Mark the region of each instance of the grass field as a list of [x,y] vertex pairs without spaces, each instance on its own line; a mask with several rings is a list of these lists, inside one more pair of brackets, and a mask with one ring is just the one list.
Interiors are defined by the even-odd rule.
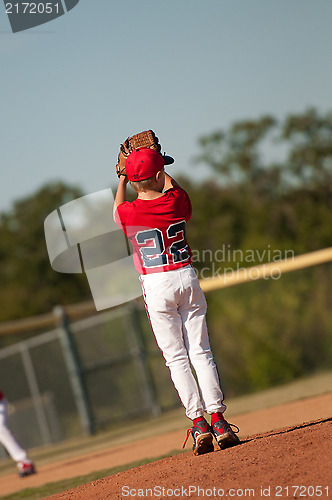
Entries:
[[[161,456],[145,460],[136,461],[122,466],[114,467],[96,472],[91,473],[83,476],[76,476],[76,477],[52,483],[48,483],[37,488],[32,488],[24,489],[19,492],[0,497],[3,500],[19,500],[23,499],[34,500],[40,500],[57,493],[59,493],[96,480],[113,475],[117,473],[159,460],[170,455],[161,455]],[[175,450],[170,454],[175,455],[181,453],[179,450]]]

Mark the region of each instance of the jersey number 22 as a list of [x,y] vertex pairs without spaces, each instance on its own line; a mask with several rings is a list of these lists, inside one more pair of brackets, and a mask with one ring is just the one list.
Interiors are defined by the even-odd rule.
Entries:
[[169,259],[169,253],[173,261],[172,263],[178,263],[188,260],[189,257],[187,245],[185,239],[185,221],[180,221],[180,222],[172,224],[167,228],[167,238],[171,240],[171,243],[166,254],[165,250],[165,246],[162,231],[156,228],[139,231],[136,235],[136,240],[139,245],[143,245],[149,243],[149,246],[140,247],[140,251],[145,267],[158,267],[170,264]]

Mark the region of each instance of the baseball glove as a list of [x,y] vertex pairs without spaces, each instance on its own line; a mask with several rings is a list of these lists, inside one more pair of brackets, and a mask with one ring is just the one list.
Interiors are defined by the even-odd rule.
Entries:
[[[122,175],[126,176],[126,160],[130,153],[134,150],[139,148],[146,147],[156,150],[157,152],[161,154],[161,146],[158,139],[155,134],[152,130],[148,130],[139,133],[127,138],[120,146],[120,151],[118,157],[118,162],[116,166],[116,171],[118,178]],[[165,164],[169,164],[174,162],[173,158],[164,155],[163,157],[165,160]]]

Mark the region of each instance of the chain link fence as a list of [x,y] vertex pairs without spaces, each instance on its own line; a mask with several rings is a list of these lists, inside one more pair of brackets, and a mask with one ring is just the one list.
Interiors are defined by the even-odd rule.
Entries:
[[23,446],[29,448],[54,443],[84,434],[90,434],[130,417],[154,417],[162,411],[176,407],[180,404],[161,354],[156,345],[142,302],[136,301],[75,322],[70,322],[62,308],[58,307],[54,311],[59,327],[9,346],[0,350],[0,373],[1,387],[10,402],[9,426]]

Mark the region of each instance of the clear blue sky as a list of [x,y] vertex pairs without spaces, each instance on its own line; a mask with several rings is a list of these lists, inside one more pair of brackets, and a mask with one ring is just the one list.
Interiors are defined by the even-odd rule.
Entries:
[[332,2],[328,0],[204,0],[140,0],[81,0],[75,8],[60,18],[32,30],[12,34],[2,1],[0,5],[1,111],[0,135],[1,139],[1,188],[0,211],[8,210],[16,199],[31,195],[46,182],[59,179],[80,186],[86,194],[115,185],[117,180],[114,170],[120,142],[129,135],[148,128],[155,129],[164,150],[177,159],[171,173],[203,177],[203,169],[192,165],[192,157],[198,153],[197,138],[219,128],[228,127],[233,121],[244,118],[255,118],[266,112],[280,118],[291,112],[301,112],[311,105],[324,112],[332,109]]

